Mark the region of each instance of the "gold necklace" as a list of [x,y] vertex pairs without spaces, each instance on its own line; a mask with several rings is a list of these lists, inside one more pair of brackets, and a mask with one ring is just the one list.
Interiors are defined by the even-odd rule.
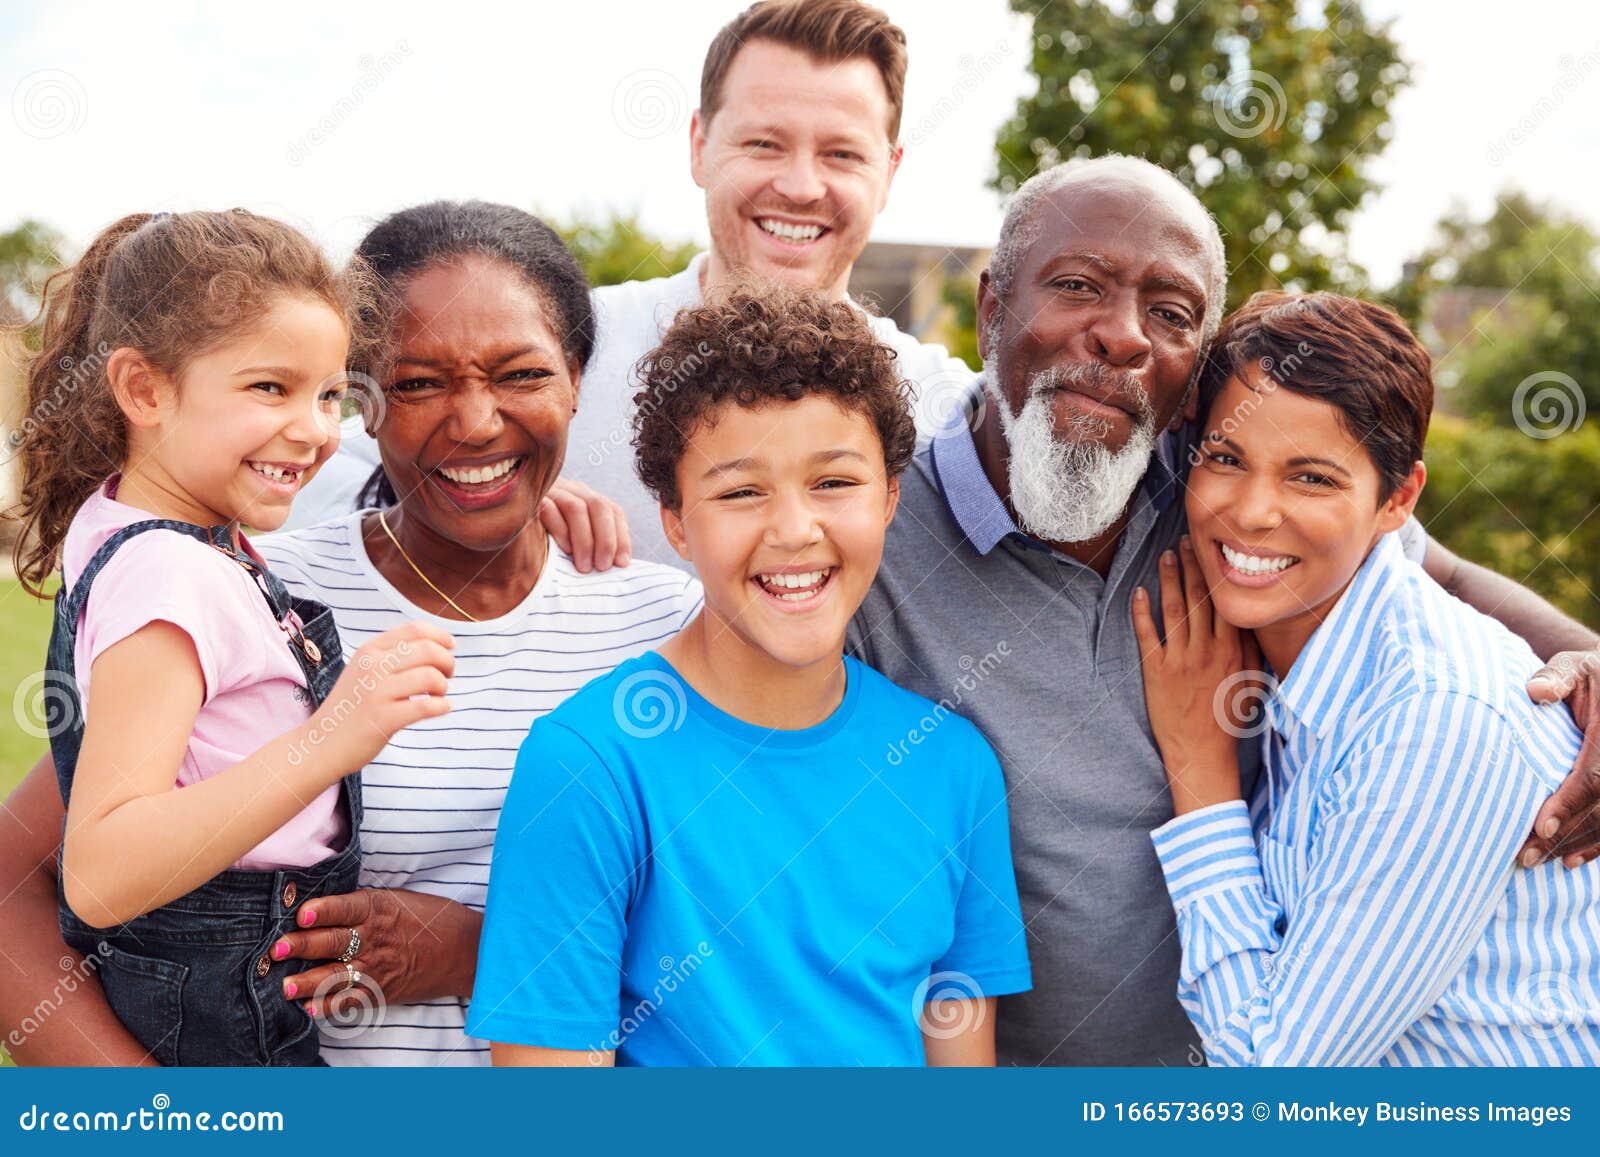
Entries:
[[380,509],[379,514],[380,525],[403,559],[423,582],[453,609],[469,621],[477,622],[481,621],[461,608],[455,601],[432,582],[413,561],[401,545],[387,522],[385,512]]

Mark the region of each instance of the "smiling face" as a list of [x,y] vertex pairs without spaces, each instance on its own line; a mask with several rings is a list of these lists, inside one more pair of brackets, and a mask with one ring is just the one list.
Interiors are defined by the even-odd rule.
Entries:
[[166,413],[157,425],[145,428],[130,450],[130,466],[139,459],[167,477],[160,485],[184,506],[184,516],[212,523],[240,522],[262,532],[277,529],[287,519],[294,497],[338,447],[340,402],[344,393],[348,334],[343,321],[326,303],[310,297],[279,296],[255,325],[185,364],[173,389],[164,392]]
[[407,520],[416,520],[444,540],[472,550],[495,550],[514,540],[535,518],[539,503],[559,473],[579,384],[537,293],[518,272],[501,262],[469,255],[432,265],[407,282],[393,336],[395,358],[384,385],[387,411],[377,433],[384,469],[401,499]]
[[773,41],[752,40],[736,55],[725,77],[719,109],[707,123],[697,110],[692,126],[692,172],[705,193],[711,240],[709,280],[723,281],[735,270],[842,297],[853,264],[866,245],[873,220],[884,207],[901,152],[887,136],[892,109],[879,69],[866,57],[829,63]]
[[792,668],[838,662],[847,626],[876,574],[886,530],[898,499],[898,482],[887,478],[881,441],[868,417],[843,408],[827,396],[809,396],[795,402],[772,402],[753,409],[726,402],[691,432],[677,470],[681,509],[662,512],[666,534],[681,556],[693,564],[704,586],[708,636],[714,640],[733,640]]
[[1123,512],[1146,468],[1157,436],[1177,416],[1200,356],[1210,261],[1206,245],[1211,226],[1198,207],[1152,176],[1114,170],[1086,173],[1045,194],[1031,215],[1036,237],[1024,249],[1003,301],[987,272],[979,284],[979,326],[987,389],[997,403],[1003,440],[991,426],[979,434],[980,453],[1004,456],[1013,505],[1025,528],[1052,542],[1085,542],[1106,531]]
[[1176,416],[1200,353],[1208,267],[1205,238],[1209,227],[1197,207],[1183,202],[1165,186],[1121,172],[1085,175],[1048,194],[1035,212],[1038,236],[1021,257],[1009,300],[1001,302],[987,281],[980,290],[979,316],[984,358],[992,360],[998,380],[994,384],[1012,412],[1019,412],[1034,393],[1030,385],[1041,375],[1086,367],[1087,379],[1050,392],[1050,410],[1057,437],[1072,440],[1091,435],[1114,451],[1128,442],[1145,411],[1161,426]]
[[1379,470],[1332,403],[1295,393],[1250,369],[1248,381],[1232,376],[1218,395],[1205,419],[1206,437],[1188,483],[1187,510],[1191,537],[1215,606],[1227,622],[1248,629],[1274,628],[1303,644],[1335,604],[1377,540],[1409,519],[1426,475],[1420,461],[1401,485],[1384,498]]

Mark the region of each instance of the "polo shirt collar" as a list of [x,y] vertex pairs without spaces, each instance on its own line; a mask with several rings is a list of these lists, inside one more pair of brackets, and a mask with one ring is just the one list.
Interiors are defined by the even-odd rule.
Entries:
[[1346,715],[1367,681],[1362,673],[1369,667],[1370,646],[1364,645],[1387,604],[1397,595],[1408,562],[1396,534],[1382,535],[1325,620],[1320,624],[1267,704],[1267,722],[1282,735],[1295,726],[1306,728],[1319,738],[1326,738],[1340,718]]

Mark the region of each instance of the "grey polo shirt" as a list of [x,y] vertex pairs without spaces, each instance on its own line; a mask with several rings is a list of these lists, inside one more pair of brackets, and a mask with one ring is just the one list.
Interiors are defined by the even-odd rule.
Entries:
[[1178,543],[1184,524],[1176,444],[1162,439],[1107,578],[1020,532],[980,467],[971,433],[963,424],[921,447],[903,478],[899,511],[889,529],[878,578],[851,627],[850,649],[894,681],[971,719],[998,751],[1007,779],[1017,881],[1033,966],[1034,990],[1002,1001],[998,1030],[1001,1064],[1182,1065],[1199,1055],[1197,1037],[1176,998],[1180,953],[1172,908],[1148,833],[1174,815],[1162,763],[1149,731],[1137,644],[1131,626],[1131,595],[1138,584],[1156,592],[1158,556]]
[[[1162,551],[1175,548],[1186,527],[1181,497],[1191,434],[1164,437],[1140,488],[1107,578],[1020,531],[981,469],[970,430],[962,425],[921,446],[903,478],[900,508],[889,529],[878,577],[850,628],[849,649],[898,683],[974,721],[997,750],[1006,774],[1015,868],[1033,968],[1034,990],[1002,1000],[997,1039],[1001,1064],[1180,1065],[1201,1063],[1198,1039],[1176,998],[1181,955],[1172,907],[1148,833],[1173,817],[1170,791],[1146,713],[1139,653],[1131,622],[1131,593],[1144,585],[1159,619],[1158,564]],[[1408,556],[1420,560],[1427,538],[1414,519],[1400,534]],[[1242,773],[1248,788],[1259,766],[1255,744],[1241,743]]]

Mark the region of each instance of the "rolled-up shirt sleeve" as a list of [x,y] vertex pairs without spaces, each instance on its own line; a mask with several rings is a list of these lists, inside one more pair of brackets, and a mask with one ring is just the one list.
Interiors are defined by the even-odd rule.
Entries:
[[1151,834],[1176,911],[1183,956],[1178,998],[1202,1035],[1209,1061],[1223,1065],[1356,1065],[1376,1063],[1439,998],[1481,937],[1503,896],[1516,851],[1540,799],[1536,778],[1517,752],[1510,724],[1491,707],[1465,694],[1420,694],[1392,707],[1327,778],[1308,848],[1288,850],[1297,863],[1288,895],[1274,896],[1267,885],[1245,804],[1235,801],[1181,816]]

